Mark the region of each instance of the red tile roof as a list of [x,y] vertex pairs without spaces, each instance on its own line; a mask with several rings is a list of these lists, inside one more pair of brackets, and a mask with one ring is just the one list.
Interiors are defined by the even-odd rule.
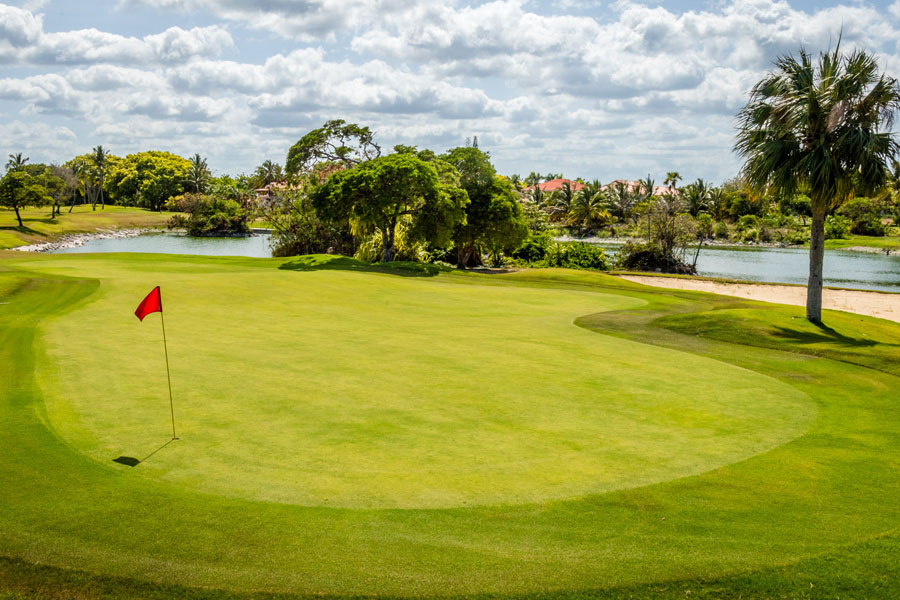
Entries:
[[[584,184],[567,179],[557,178],[536,185],[544,192],[553,192],[562,189],[564,183],[568,183],[572,187],[573,191],[578,191],[584,188]],[[533,190],[535,186],[530,186],[525,188],[525,191]]]

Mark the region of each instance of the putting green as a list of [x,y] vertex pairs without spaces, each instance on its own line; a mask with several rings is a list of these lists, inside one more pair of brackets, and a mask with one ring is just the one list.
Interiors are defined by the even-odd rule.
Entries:
[[[900,325],[841,313],[825,313],[829,327],[811,328],[796,309],[696,293],[647,288],[595,273],[550,270],[491,275],[430,272],[425,268],[372,268],[341,258],[241,259],[138,255],[28,256],[0,253],[0,558],[0,595],[80,597],[226,598],[245,590],[311,595],[452,596],[527,594],[550,598],[664,596],[723,597],[794,597],[825,596],[900,597],[895,555],[900,523],[900,368]],[[157,283],[163,286],[181,440],[160,449],[170,434],[158,314],[140,323],[131,315],[138,301]],[[112,461],[121,455],[145,460],[133,468]]]
[[[97,270],[97,262],[69,261],[69,269],[101,277],[101,289],[89,303],[44,327],[41,384],[50,423],[71,446],[114,469],[116,456],[150,457],[129,475],[158,479],[205,493],[303,505],[363,508],[424,508],[527,503],[581,496],[675,479],[741,460],[798,436],[815,416],[815,407],[803,393],[771,378],[703,357],[591,333],[572,324],[579,315],[643,306],[644,301],[625,296],[558,290],[444,283],[427,279],[335,271],[290,272],[270,269],[253,273],[251,286],[246,271],[172,272],[164,260],[150,270]],[[153,454],[167,436],[169,411],[158,314],[139,323],[131,312],[146,292],[157,283],[162,286],[180,440]]]

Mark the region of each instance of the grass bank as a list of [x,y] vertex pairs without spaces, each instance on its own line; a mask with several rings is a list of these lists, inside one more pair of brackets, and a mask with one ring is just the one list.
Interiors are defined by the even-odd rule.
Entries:
[[51,241],[64,235],[95,232],[101,230],[140,228],[164,228],[172,213],[162,213],[129,207],[111,206],[93,211],[89,205],[77,205],[70,214],[65,206],[62,214],[54,218],[50,218],[50,208],[27,208],[21,211],[23,226],[19,227],[13,210],[0,210],[0,249]]

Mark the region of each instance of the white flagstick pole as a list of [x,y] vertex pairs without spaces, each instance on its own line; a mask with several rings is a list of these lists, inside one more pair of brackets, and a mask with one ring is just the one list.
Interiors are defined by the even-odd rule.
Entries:
[[167,372],[168,385],[170,400],[170,408],[172,423],[172,432],[173,434],[172,439],[174,440],[178,439],[176,433],[175,427],[174,412],[169,364],[167,352],[167,346],[164,322],[164,311],[162,310],[161,289],[160,290],[160,310],[161,320],[164,342],[164,348]]

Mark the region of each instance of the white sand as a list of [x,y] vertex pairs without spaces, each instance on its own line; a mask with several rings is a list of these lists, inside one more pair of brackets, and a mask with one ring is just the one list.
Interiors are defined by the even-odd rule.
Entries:
[[[774,284],[735,284],[689,278],[621,275],[623,279],[651,286],[677,289],[701,291],[768,302],[800,306],[806,306],[806,287]],[[900,294],[824,288],[823,293],[823,308],[871,316],[900,322]]]

